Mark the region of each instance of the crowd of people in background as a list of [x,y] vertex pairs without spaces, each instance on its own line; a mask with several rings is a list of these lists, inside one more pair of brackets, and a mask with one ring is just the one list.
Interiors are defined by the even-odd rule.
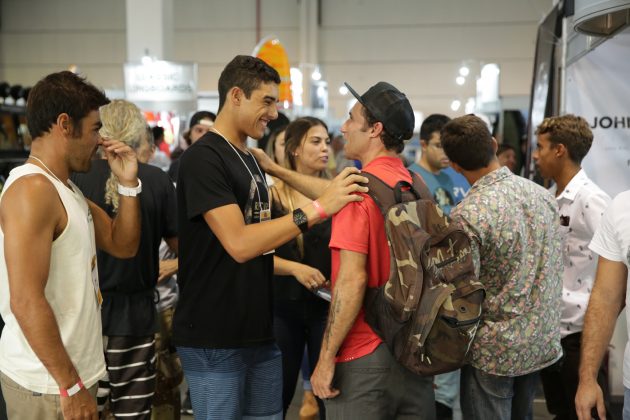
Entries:
[[[162,126],[149,127],[139,107],[125,100],[109,100],[100,90],[72,72],[48,74],[32,88],[27,107],[28,126],[34,140],[27,162],[11,172],[0,197],[0,313],[5,326],[0,339],[0,380],[8,416],[12,419],[179,419],[182,412],[200,419],[284,419],[294,398],[298,379],[304,390],[301,419],[451,419],[460,412],[464,419],[532,419],[533,398],[541,382],[548,411],[558,419],[611,418],[607,349],[618,312],[623,307],[630,256],[629,192],[612,199],[580,167],[594,140],[588,123],[577,115],[548,117],[536,128],[537,144],[532,157],[541,176],[554,182],[549,190],[521,176],[514,146],[498,143],[487,124],[474,114],[454,118],[432,113],[421,122],[418,159],[407,166],[401,154],[415,127],[414,112],[405,94],[387,82],[378,82],[361,95],[346,85],[357,100],[337,134],[323,120],[305,115],[269,128],[278,118],[278,73],[261,59],[237,55],[220,74],[218,112],[195,111],[179,144],[167,145]],[[401,366],[383,340],[366,322],[362,303],[367,289],[382,286],[390,277],[390,256],[383,217],[360,171],[376,176],[390,187],[419,174],[441,211],[470,237],[476,273],[486,292],[481,319],[462,369],[430,377],[417,375]],[[248,139],[267,139],[265,149],[248,148]],[[624,419],[630,419],[630,391],[626,387]],[[630,374],[630,355],[625,352],[625,378]]]

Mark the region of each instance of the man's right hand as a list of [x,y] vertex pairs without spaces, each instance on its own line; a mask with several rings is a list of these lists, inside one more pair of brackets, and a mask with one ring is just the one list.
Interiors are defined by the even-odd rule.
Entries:
[[577,415],[579,420],[591,420],[593,417],[591,413],[593,408],[596,408],[600,419],[606,419],[606,412],[604,402],[603,393],[596,380],[591,379],[589,380],[580,380],[577,392],[575,398],[575,403]]
[[347,167],[332,180],[330,184],[326,189],[323,195],[317,200],[323,208],[326,213],[330,216],[342,209],[347,204],[356,201],[362,201],[363,197],[356,193],[367,193],[368,187],[359,184],[367,184],[368,179],[360,175],[360,171],[356,168],[352,167]]
[[87,389],[83,388],[75,395],[68,397],[60,397],[61,407],[62,413],[65,420],[98,420],[98,414],[96,400],[92,396]]

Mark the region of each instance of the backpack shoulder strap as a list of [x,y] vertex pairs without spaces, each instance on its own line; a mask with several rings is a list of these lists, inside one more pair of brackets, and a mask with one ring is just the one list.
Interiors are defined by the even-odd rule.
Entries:
[[376,176],[367,172],[361,172],[361,175],[369,179],[368,188],[368,195],[372,198],[379,208],[382,214],[384,215],[388,208],[395,204],[395,201],[393,189],[382,180]]
[[362,172],[361,175],[369,178],[368,189],[368,194],[375,202],[381,211],[381,213],[385,216],[388,209],[395,204],[420,199],[427,199],[434,200],[426,185],[419,176],[411,171],[409,171],[412,179],[413,184],[403,180],[399,181],[393,188],[388,185],[382,180],[376,176],[367,172]]

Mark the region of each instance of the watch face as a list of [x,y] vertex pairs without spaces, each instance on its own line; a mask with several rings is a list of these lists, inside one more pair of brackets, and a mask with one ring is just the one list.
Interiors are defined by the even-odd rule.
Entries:
[[308,227],[308,220],[305,213],[300,209],[297,209],[293,211],[293,220],[296,225],[304,232]]

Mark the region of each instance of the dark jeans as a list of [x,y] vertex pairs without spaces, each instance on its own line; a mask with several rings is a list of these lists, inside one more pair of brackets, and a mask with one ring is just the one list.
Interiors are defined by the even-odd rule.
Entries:
[[515,377],[500,376],[486,373],[471,366],[464,366],[461,370],[461,405],[463,418],[467,420],[515,420],[519,419],[531,420],[533,416],[533,400],[538,379],[538,372]]
[[435,420],[435,403],[432,376],[424,377],[415,374],[400,365],[392,356],[385,344],[381,344],[374,352],[366,356],[346,362],[336,363],[333,387],[339,390],[340,394],[336,397],[325,401],[328,419],[336,420]]
[[[555,420],[577,420],[575,405],[575,400],[579,379],[580,348],[582,332],[569,335],[561,340],[563,351],[563,358],[554,364],[544,369],[540,373],[548,411],[555,416]],[[611,420],[610,411],[610,399],[607,360],[607,355],[598,372],[597,380],[603,392],[606,408],[607,418]]]
[[[322,300],[314,301],[299,301],[279,300],[274,302],[274,332],[277,343],[282,353],[283,385],[283,404],[285,416],[294,395],[305,346],[308,354],[309,368],[308,374],[309,379],[318,360],[323,334],[325,329],[328,312],[328,303]],[[325,419],[325,409],[322,401],[317,399],[320,412],[320,419]]]

